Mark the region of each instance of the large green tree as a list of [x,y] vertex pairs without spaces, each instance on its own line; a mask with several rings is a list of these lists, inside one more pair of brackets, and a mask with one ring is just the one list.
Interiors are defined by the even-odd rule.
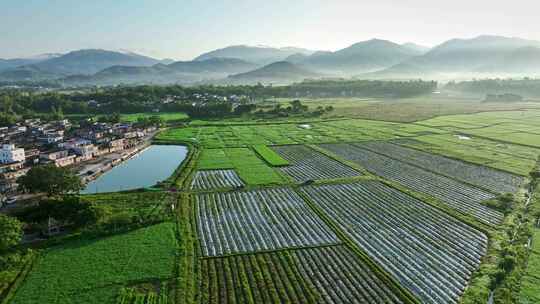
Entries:
[[0,213],[0,252],[6,251],[19,243],[22,237],[23,232],[22,225],[17,219]]
[[41,166],[36,166],[31,168],[27,174],[19,178],[17,182],[23,191],[34,193],[47,193],[48,196],[55,196],[79,192],[83,187],[80,177],[70,170],[66,168],[60,168],[53,165],[45,165]]

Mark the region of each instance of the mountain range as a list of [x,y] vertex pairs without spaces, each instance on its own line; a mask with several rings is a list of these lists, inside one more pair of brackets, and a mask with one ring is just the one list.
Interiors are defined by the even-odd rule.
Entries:
[[252,83],[256,82],[282,84],[309,78],[338,77],[353,77],[371,79],[447,79],[481,77],[540,76],[540,42],[518,38],[495,36],[480,36],[469,39],[453,39],[431,48],[412,43],[400,44],[385,40],[375,39],[359,42],[338,51],[318,51],[292,47],[280,48],[239,45],[227,47],[204,53],[190,61],[161,60],[133,53],[92,49],[72,51],[66,54],[47,54],[30,58],[0,60],[0,81],[10,81],[60,80],[68,86],[89,85],[141,84],[147,83],[162,84],[178,83],[183,84],[208,83]]

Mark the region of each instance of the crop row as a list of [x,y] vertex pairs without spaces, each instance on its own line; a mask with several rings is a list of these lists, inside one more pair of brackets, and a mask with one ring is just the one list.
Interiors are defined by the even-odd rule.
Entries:
[[382,177],[396,182],[408,188],[428,195],[440,200],[448,206],[463,213],[468,214],[485,223],[490,224],[499,224],[503,218],[503,214],[497,211],[491,209],[481,204],[483,201],[494,198],[494,195],[488,192],[441,175],[436,174],[400,161],[348,144],[330,144],[321,146],[346,159],[357,163],[373,173]]
[[400,299],[378,278],[368,266],[363,263],[345,246],[331,246],[319,248],[300,249],[284,252],[267,253],[220,258],[202,259],[201,264],[202,279],[200,284],[202,295],[199,300],[201,304],[212,303],[403,303]]
[[396,278],[403,286],[407,288],[425,303],[457,303],[471,276],[472,272],[476,270],[487,247],[487,237],[482,233],[456,220],[437,209],[399,191],[374,181],[342,185],[305,186],[302,191],[331,218],[335,220],[338,226],[362,249],[374,260]]
[[159,294],[154,291],[142,292],[137,291],[135,288],[122,288],[118,296],[117,304],[168,304],[167,289],[166,284],[161,284]]
[[278,169],[292,177],[298,182],[303,182],[310,180],[330,179],[352,177],[362,175],[359,172],[321,153],[303,145],[289,145],[285,146],[276,146],[272,147],[278,154],[289,162],[291,166],[282,167]]
[[460,161],[421,151],[392,144],[392,143],[377,141],[379,142],[368,142],[360,144],[356,144],[356,146],[405,162],[472,184],[492,191],[497,193],[516,192],[522,182],[522,178],[516,176],[508,173],[482,166],[465,163]]
[[286,188],[237,192],[202,194],[196,196],[197,220],[197,225],[203,256],[212,256],[280,249],[284,248],[334,244],[338,242],[337,237],[294,191]]
[[244,184],[240,178],[234,170],[205,170],[201,171],[197,171],[192,181],[191,185],[191,189],[196,190],[204,190],[224,188],[231,188],[240,187],[244,185]]

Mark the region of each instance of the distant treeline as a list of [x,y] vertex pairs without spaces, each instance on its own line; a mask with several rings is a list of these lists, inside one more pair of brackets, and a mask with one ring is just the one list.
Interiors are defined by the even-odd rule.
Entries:
[[523,79],[488,79],[468,81],[458,82],[450,82],[445,86],[445,90],[481,96],[485,96],[489,94],[514,94],[526,97],[540,97],[540,79],[535,79],[525,78]]
[[[231,109],[230,102],[232,95],[237,103],[246,104],[269,98],[338,97],[406,97],[421,95],[430,93],[437,88],[437,83],[432,81],[379,81],[357,80],[322,80],[320,81],[308,81],[287,86],[240,85],[232,86],[219,86],[209,85],[189,87],[175,85],[171,86],[152,86],[148,85],[128,87],[96,88],[83,90],[39,92],[34,90],[12,89],[5,89],[0,91],[0,111],[5,114],[11,114],[29,116],[35,113],[51,113],[53,110],[68,114],[99,114],[147,112],[157,109],[161,111],[184,111],[204,115],[205,108],[211,109],[212,117],[221,111]],[[173,100],[169,102],[162,102],[168,98]]]
[[300,83],[285,87],[281,93],[289,97],[297,97],[388,97],[393,98],[417,96],[431,93],[437,89],[437,82],[433,81],[423,81],[419,80],[413,81],[389,81],[367,80],[313,80]]

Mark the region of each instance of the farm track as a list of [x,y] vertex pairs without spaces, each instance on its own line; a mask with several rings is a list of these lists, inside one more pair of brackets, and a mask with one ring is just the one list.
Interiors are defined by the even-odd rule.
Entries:
[[287,160],[291,164],[288,166],[278,168],[282,172],[292,177],[297,182],[303,182],[311,180],[333,179],[354,177],[362,175],[361,173],[325,155],[306,146],[300,145],[289,145],[285,146],[275,146],[271,148],[278,153],[281,157]]
[[472,274],[477,268],[487,249],[487,237],[482,233],[456,220],[437,209],[383,184],[371,181],[344,185],[330,185],[301,187],[302,191],[336,223],[338,227],[376,262],[425,303],[457,303]]
[[281,252],[265,253],[219,258],[204,259],[200,260],[203,280],[199,283],[202,294],[200,304],[209,303],[403,303],[389,287],[377,277],[373,271],[345,246],[329,246],[322,248],[298,249]]
[[244,186],[243,182],[235,171],[230,169],[226,170],[207,170],[197,171],[191,183],[191,190],[206,190],[228,188],[234,188]]
[[355,162],[374,174],[398,183],[408,188],[433,197],[441,201],[451,208],[455,209],[465,214],[468,214],[480,221],[490,225],[497,225],[501,223],[503,219],[503,214],[482,205],[481,202],[495,197],[495,195],[483,190],[457,181],[450,178],[433,173],[420,168],[356,146],[351,144],[322,144],[321,147],[349,161]]
[[488,190],[495,193],[515,193],[523,182],[523,178],[504,172],[482,166],[470,164],[460,161],[429,153],[401,146],[386,142],[366,142],[359,144],[355,144],[355,146],[372,151],[409,164],[420,167],[427,170],[457,179],[462,181]]
[[195,197],[196,201],[197,227],[203,256],[216,256],[308,246],[335,244],[339,242],[337,237],[303,200],[300,196],[290,189],[286,188],[274,188],[249,191],[205,194],[200,194]]

